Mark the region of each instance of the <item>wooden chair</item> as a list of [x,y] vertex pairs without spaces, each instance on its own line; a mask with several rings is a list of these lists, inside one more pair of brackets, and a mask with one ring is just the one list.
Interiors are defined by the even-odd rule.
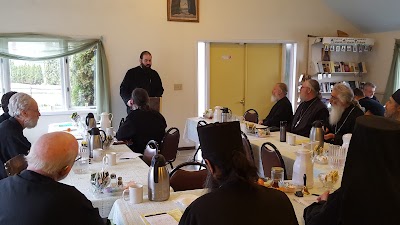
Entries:
[[146,146],[145,150],[144,151],[142,160],[149,166],[151,165],[151,161],[153,156],[157,154],[159,150],[158,149],[158,143],[156,141],[152,140],[150,140]]
[[244,113],[244,117],[243,115],[245,121],[247,121],[252,122],[257,124],[259,120],[257,111],[254,109],[249,109]]
[[166,161],[171,167],[172,170],[173,168],[172,162],[174,162],[176,158],[179,143],[180,135],[179,129],[175,127],[169,128],[166,132],[160,145],[160,154],[161,154],[165,157]]
[[20,154],[10,159],[6,162],[4,163],[4,167],[7,175],[10,176],[12,176],[19,173],[27,168],[28,165],[24,155],[22,154]]
[[[274,167],[282,167],[284,170],[284,179],[287,180],[287,175],[285,165],[282,157],[279,151],[276,147],[276,146],[269,142],[265,142],[261,147],[261,158],[265,177],[271,177],[271,168]],[[272,149],[268,148],[268,146],[272,147]]]
[[254,153],[253,153],[251,145],[246,134],[242,131],[241,130],[241,134],[243,145],[244,150],[247,158],[251,163],[253,165],[255,165],[254,160]]
[[[176,191],[179,191],[199,189],[205,188],[204,187],[204,185],[207,177],[208,171],[208,170],[205,164],[198,162],[186,162],[179,165],[170,172],[170,185],[176,193]],[[181,169],[187,166],[199,166],[199,170],[190,171]],[[206,169],[201,169],[202,167]]]

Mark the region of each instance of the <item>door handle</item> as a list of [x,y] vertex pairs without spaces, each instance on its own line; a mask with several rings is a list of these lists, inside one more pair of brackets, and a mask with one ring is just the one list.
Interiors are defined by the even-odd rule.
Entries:
[[242,99],[241,101],[240,99],[240,104],[244,105],[245,103],[244,99]]

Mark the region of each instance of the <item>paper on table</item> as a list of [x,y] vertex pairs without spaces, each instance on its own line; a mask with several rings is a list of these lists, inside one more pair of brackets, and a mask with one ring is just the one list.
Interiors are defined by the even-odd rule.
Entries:
[[182,216],[182,212],[178,209],[174,209],[165,213],[158,213],[142,215],[141,216],[142,219],[146,225],[178,225],[178,222]]
[[138,157],[142,155],[143,154],[132,152],[126,152],[119,154],[119,159],[133,159]]
[[317,198],[319,197],[312,195],[309,196],[299,197],[294,198],[295,201],[307,207],[308,206],[315,202],[317,202]]

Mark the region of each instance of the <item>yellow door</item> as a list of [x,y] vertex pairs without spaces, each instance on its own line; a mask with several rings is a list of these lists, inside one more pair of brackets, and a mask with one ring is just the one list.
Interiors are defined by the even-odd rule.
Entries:
[[[282,50],[281,44],[229,44],[221,43],[215,44],[211,43],[210,50],[210,107],[221,106],[230,108],[235,115],[243,115],[244,111],[251,108],[255,109],[259,114],[259,118],[264,119],[274,104],[270,102],[272,88],[277,82],[281,82]],[[244,104],[240,102],[244,99]]]
[[272,89],[276,83],[281,82],[282,54],[282,44],[246,44],[246,67],[247,75],[246,73],[245,98],[245,110],[252,108],[257,110],[260,119],[264,119],[268,114],[274,104],[270,101]]
[[210,47],[210,107],[221,106],[230,108],[234,114],[241,115],[243,114],[243,106],[240,102],[244,96],[244,55],[245,50],[243,45],[235,44],[224,44],[212,43]]

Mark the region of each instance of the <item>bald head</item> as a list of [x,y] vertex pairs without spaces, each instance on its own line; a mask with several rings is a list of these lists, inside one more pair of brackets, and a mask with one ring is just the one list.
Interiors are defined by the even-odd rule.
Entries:
[[54,133],[49,133],[42,136],[35,142],[26,158],[28,163],[28,169],[52,178],[57,181],[62,179],[67,176],[74,163],[74,161],[78,153],[78,144],[74,136],[68,133],[64,132],[52,132]]

